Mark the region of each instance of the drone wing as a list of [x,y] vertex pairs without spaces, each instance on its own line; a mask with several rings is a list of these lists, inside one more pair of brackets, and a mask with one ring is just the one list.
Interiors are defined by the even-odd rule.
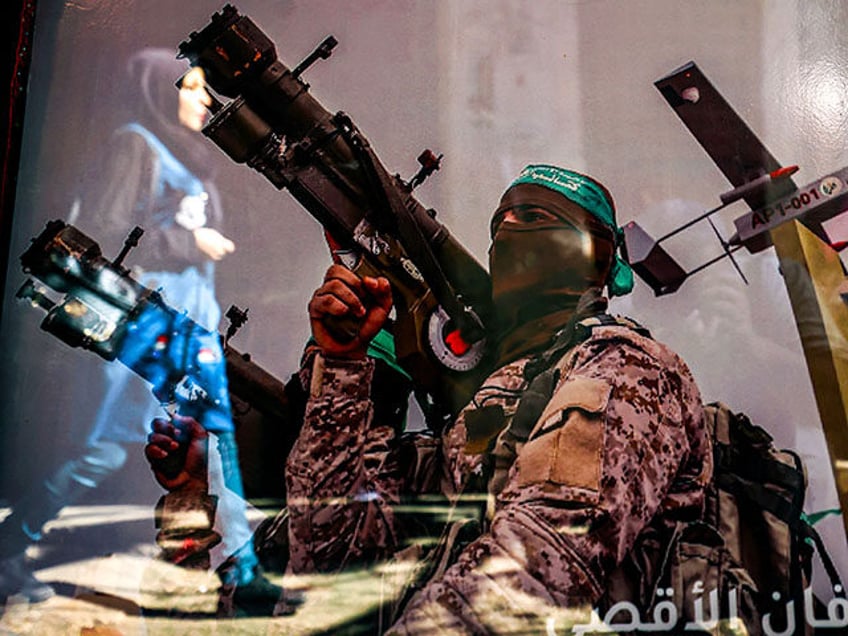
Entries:
[[[781,166],[757,137],[703,74],[694,62],[690,62],[654,83],[659,91],[732,185],[738,188],[767,175],[780,170]],[[771,180],[766,187],[754,188],[742,196],[752,209],[757,209],[769,202],[792,193],[798,188],[790,177]]]

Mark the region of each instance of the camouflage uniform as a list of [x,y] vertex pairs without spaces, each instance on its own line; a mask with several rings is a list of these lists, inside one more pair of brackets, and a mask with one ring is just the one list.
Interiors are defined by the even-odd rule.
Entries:
[[[664,346],[621,325],[594,328],[589,338],[575,347],[558,363],[559,377],[552,397],[525,444],[510,433],[511,420],[526,382],[523,373],[526,357],[501,367],[483,383],[470,404],[443,435],[435,462],[411,483],[398,464],[402,449],[392,427],[371,420],[373,408],[368,399],[372,362],[330,360],[316,354],[302,376],[311,388],[303,430],[288,460],[287,480],[290,497],[291,569],[296,572],[331,571],[357,560],[385,558],[398,548],[403,532],[391,508],[403,494],[437,490],[454,497],[479,478],[488,486],[491,506],[484,533],[463,551],[455,564],[414,596],[391,631],[401,633],[544,631],[544,619],[556,608],[596,604],[605,592],[609,577],[644,534],[701,515],[704,488],[712,473],[710,441],[703,426],[700,394],[684,361]],[[466,422],[474,411],[500,405],[505,422],[494,440],[484,448],[468,438]]]

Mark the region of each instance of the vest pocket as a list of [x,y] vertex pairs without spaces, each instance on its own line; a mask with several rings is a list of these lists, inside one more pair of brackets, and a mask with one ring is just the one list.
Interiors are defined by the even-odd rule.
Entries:
[[597,494],[600,489],[601,466],[603,457],[605,412],[610,392],[610,385],[605,381],[577,376],[570,378],[558,388],[518,457],[517,476],[519,485],[527,485],[535,483],[548,483],[575,488]]

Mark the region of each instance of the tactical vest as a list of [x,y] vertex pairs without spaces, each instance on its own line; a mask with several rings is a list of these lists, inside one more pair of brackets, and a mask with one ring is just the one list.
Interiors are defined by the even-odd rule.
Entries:
[[531,358],[524,367],[523,374],[527,384],[513,413],[497,412],[497,408],[481,408],[465,413],[465,424],[469,440],[466,446],[466,452],[486,453],[483,470],[483,477],[490,497],[487,517],[491,519],[495,497],[504,488],[509,471],[549,404],[559,381],[571,365],[577,346],[589,339],[593,330],[599,327],[620,326],[650,339],[648,330],[628,318],[606,314],[598,314],[568,323],[554,338],[553,343],[547,349]]

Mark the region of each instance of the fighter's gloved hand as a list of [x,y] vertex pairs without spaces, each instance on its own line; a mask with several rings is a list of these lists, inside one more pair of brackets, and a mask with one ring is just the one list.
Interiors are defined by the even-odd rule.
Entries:
[[173,420],[155,419],[152,423],[153,432],[149,434],[147,444],[144,449],[145,455],[150,464],[157,482],[167,490],[195,491],[206,493],[208,488],[207,478],[208,434],[198,422],[192,418],[175,415]]
[[[312,296],[308,308],[313,337],[325,356],[352,359],[365,358],[369,342],[382,328],[392,308],[391,286],[386,278],[360,277],[343,266],[335,264],[328,269],[323,283]],[[337,330],[328,325],[328,320],[341,319],[352,316],[355,327],[351,339],[340,338]]]

